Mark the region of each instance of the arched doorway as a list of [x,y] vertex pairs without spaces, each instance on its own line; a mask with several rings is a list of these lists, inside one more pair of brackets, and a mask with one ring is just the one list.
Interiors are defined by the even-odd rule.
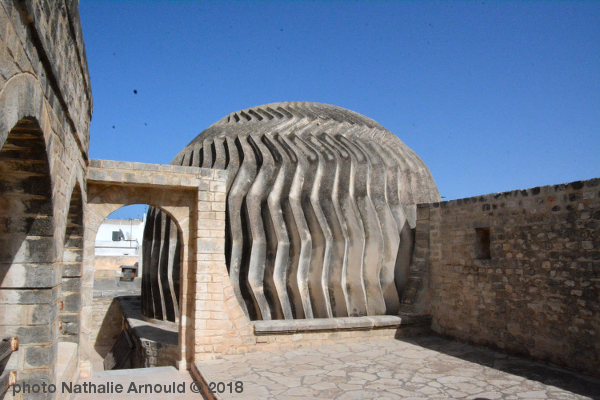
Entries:
[[[86,254],[84,258],[84,274],[92,279],[85,284],[92,288],[95,261],[94,248],[96,236],[103,221],[114,211],[126,205],[137,204],[146,204],[159,209],[170,218],[169,226],[174,227],[169,231],[179,236],[180,248],[176,253],[180,261],[180,268],[181,284],[178,288],[173,285],[173,292],[178,294],[178,310],[181,317],[170,324],[175,325],[177,336],[175,343],[177,350],[177,366],[185,370],[193,359],[194,348],[190,339],[193,335],[193,327],[189,323],[193,317],[193,303],[189,296],[193,282],[190,264],[195,265],[195,251],[189,249],[191,239],[190,224],[197,201],[194,192],[187,189],[166,191],[159,187],[140,187],[98,182],[88,180],[88,198],[85,233],[85,240]],[[87,352],[88,356],[87,360],[91,360],[94,351],[95,339],[92,330],[93,321],[90,321],[90,326],[87,332],[89,348]],[[143,243],[140,252],[140,258],[149,257],[156,257],[160,261],[160,257],[170,253],[159,250],[154,254],[146,255]],[[169,265],[169,257],[163,257],[165,263]],[[90,313],[94,314],[92,304],[90,300]],[[166,225],[166,219],[165,224],[161,222],[153,227]],[[161,288],[171,287],[168,283]],[[143,265],[140,259],[138,266]]]
[[141,276],[142,238],[146,221],[147,205],[129,205],[118,209],[106,217],[98,229],[94,243],[94,296],[108,296],[116,294],[140,294]]
[[[94,370],[117,367],[138,368],[178,365],[180,357],[178,349],[179,335],[179,315],[181,252],[182,233],[174,218],[167,211],[152,207],[147,213],[147,206],[130,205],[121,208],[110,214],[97,229],[95,240],[93,323],[92,337],[96,354],[93,358]],[[112,363],[102,362],[122,335],[126,335],[133,345],[126,358]],[[146,230],[165,232],[165,240],[157,245],[142,242]]]

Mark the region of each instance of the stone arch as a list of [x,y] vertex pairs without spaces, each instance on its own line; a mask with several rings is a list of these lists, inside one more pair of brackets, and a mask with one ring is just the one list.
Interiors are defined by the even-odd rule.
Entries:
[[[145,204],[159,209],[167,214],[176,225],[178,230],[183,237],[184,242],[182,248],[187,247],[190,241],[184,236],[184,232],[189,232],[188,216],[177,209],[180,207],[174,207],[162,206],[154,202],[144,201],[129,201],[122,204],[110,204],[100,205],[100,207],[95,207],[96,204],[89,205],[90,218],[86,218],[86,232],[93,233],[94,237],[103,221],[111,214],[115,211],[125,206],[137,204]],[[94,244],[91,243],[92,249]],[[86,239],[86,245],[88,244]]]
[[[19,361],[19,369],[37,369],[39,378],[45,376],[49,380],[54,374],[57,350],[56,329],[58,310],[57,298],[60,287],[60,272],[56,258],[54,207],[50,166],[44,134],[34,111],[27,102],[27,97],[36,97],[25,88],[23,92],[9,94],[17,97],[14,104],[10,104],[0,119],[0,233],[0,337],[18,336],[24,361]],[[0,96],[0,108],[7,102],[6,87]],[[18,118],[10,130],[6,131],[6,124]],[[30,377],[25,373],[20,375],[20,380],[27,381]]]
[[[180,317],[178,323],[178,341],[180,361],[184,367],[193,358],[194,344],[186,345],[186,337],[193,334],[188,323],[194,319],[193,310],[188,301],[193,292],[191,275],[195,268],[195,246],[190,229],[190,221],[192,217],[192,213],[196,206],[197,199],[194,191],[146,187],[127,186],[116,184],[99,184],[88,181],[88,197],[85,220],[84,247],[85,251],[83,268],[85,292],[93,292],[94,254],[95,237],[101,224],[111,213],[124,206],[136,204],[146,204],[161,210],[171,219],[177,228],[181,242],[180,247],[180,265],[181,283],[179,292],[180,306]],[[86,324],[84,329],[90,346],[88,351],[91,355],[91,321]],[[85,302],[91,306],[91,295]]]
[[20,121],[25,118],[34,118],[42,126],[45,124],[42,118],[43,102],[44,97],[38,81],[34,76],[28,73],[20,73],[10,78],[6,83],[0,92],[0,126],[0,147],[3,145],[11,129]]
[[[45,237],[45,247],[53,239],[55,224],[52,197],[52,182],[49,157],[44,132],[41,127],[43,123],[43,95],[37,79],[29,73],[21,73],[13,76],[7,81],[0,92],[0,174],[2,193],[0,197],[0,231],[2,246],[0,261],[0,282],[18,280],[17,275],[24,275],[24,271],[18,272],[13,268],[8,278],[9,268],[15,260],[24,260],[22,253],[27,251],[29,243],[23,244],[28,236],[37,237]],[[47,263],[55,263],[56,250],[53,245],[48,251],[38,255]]]
[[60,297],[63,304],[63,308],[60,312],[60,323],[59,325],[60,341],[75,342],[79,341],[82,286],[83,256],[84,214],[83,190],[79,181],[75,179],[75,183],[72,188],[69,206],[67,213],[67,219],[64,237],[64,243],[62,259],[61,278],[61,293]]

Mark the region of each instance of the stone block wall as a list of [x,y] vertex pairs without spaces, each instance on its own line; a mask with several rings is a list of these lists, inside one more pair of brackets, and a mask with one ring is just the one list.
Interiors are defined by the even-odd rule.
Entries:
[[[3,173],[1,177],[0,204],[11,204],[0,211],[0,233],[2,237],[0,263],[0,307],[3,313],[0,324],[0,337],[15,336],[19,338],[20,348],[11,358],[11,369],[17,370],[17,383],[50,383],[56,380],[56,357],[62,341],[78,342],[80,325],[81,269],[82,241],[80,235],[69,228],[81,225],[86,201],[86,186],[85,177],[92,103],[89,79],[76,1],[30,1],[24,2],[1,0],[0,5],[0,161]],[[11,173],[20,171],[35,173],[26,177]],[[16,195],[23,196],[19,201],[14,201]]]
[[180,356],[177,345],[171,345],[141,338],[134,333],[131,336],[135,346],[134,352],[132,356],[132,368],[151,368],[165,366],[178,366]]
[[[424,279],[429,277],[428,299],[413,292],[413,299],[404,298],[407,308],[426,305],[433,318],[432,330],[462,340],[521,354],[598,375],[600,370],[600,178],[584,181],[507,192],[418,206],[416,264],[423,262],[428,265],[429,273],[419,275]],[[419,266],[413,265],[414,276],[418,277]]]
[[91,336],[95,350],[104,358],[116,341],[117,338],[124,328],[123,319],[123,313],[116,297],[109,296],[107,297],[95,297],[93,304],[92,325]]
[[[89,146],[89,127],[93,106],[89,74],[77,2],[66,0],[29,0],[22,3],[20,13],[31,20],[31,37],[26,48],[27,53],[35,46],[47,71],[40,79],[48,79],[44,83],[52,88],[57,95],[57,102],[62,111],[70,116],[69,121],[82,152],[87,154]],[[10,1],[3,1],[7,5],[15,3]]]
[[[88,172],[88,196],[89,200],[86,218],[84,268],[86,277],[84,284],[86,295],[84,299],[84,309],[92,308],[93,300],[90,294],[93,288],[94,258],[94,245],[96,233],[101,223],[111,212],[127,204],[147,204],[159,208],[168,214],[177,225],[182,239],[180,257],[181,261],[179,310],[180,314],[179,325],[178,361],[180,368],[186,368],[194,361],[195,349],[195,331],[203,322],[197,323],[195,311],[196,293],[202,292],[204,297],[209,289],[206,280],[198,281],[197,276],[198,264],[202,267],[214,265],[226,271],[224,253],[225,224],[224,220],[226,171],[201,168],[113,161],[107,160],[91,160]],[[82,336],[86,336],[82,350],[82,374],[89,374],[91,366],[90,357],[94,339],[87,330],[82,330]]]

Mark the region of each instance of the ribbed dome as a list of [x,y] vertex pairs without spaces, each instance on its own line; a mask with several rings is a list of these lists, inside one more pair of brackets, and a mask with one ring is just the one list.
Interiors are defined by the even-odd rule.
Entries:
[[[396,136],[373,120],[352,111],[326,104],[302,102],[285,102],[254,107],[230,114],[203,131],[174,158],[171,164],[227,170],[226,258],[232,286],[240,304],[251,319],[281,319],[396,314],[409,273],[417,203],[439,201],[440,197],[430,172],[421,159]],[[165,239],[155,233],[154,241]]]
[[328,104],[307,102],[282,102],[268,104],[254,107],[231,113],[208,128],[195,138],[192,143],[217,136],[226,136],[235,135],[247,129],[252,129],[252,125],[261,124],[261,129],[270,129],[279,125],[288,123],[292,120],[297,122],[330,121],[349,124],[367,128],[385,129],[374,120],[352,111]]

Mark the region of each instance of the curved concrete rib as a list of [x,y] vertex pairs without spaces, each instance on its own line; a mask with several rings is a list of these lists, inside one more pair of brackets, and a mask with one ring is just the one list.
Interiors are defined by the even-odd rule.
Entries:
[[181,165],[184,166],[190,166],[190,155],[193,155],[193,149],[191,152],[187,152],[182,154],[181,159]]
[[212,168],[213,160],[213,154],[212,150],[213,140],[209,139],[205,139],[203,142],[202,147],[202,162],[199,166],[203,168]]
[[[228,162],[226,166],[227,171],[228,171],[226,183],[226,193],[229,194],[232,185],[237,175],[240,165],[240,154],[234,138],[228,136],[225,139],[224,144],[228,157]],[[231,221],[228,216],[225,220],[225,254],[226,264],[229,271],[231,265],[232,243],[232,238]],[[226,215],[229,216],[230,210],[230,204],[228,200],[226,203]]]
[[227,156],[225,152],[224,143],[224,138],[215,138],[213,143],[215,150],[215,159],[212,168],[215,169],[225,169],[227,160]]
[[169,250],[167,264],[166,279],[168,286],[170,296],[169,301],[170,305],[169,310],[169,314],[173,314],[172,318],[167,318],[171,321],[178,321],[180,316],[179,311],[179,301],[178,288],[175,283],[179,281],[179,274],[175,271],[180,268],[178,254],[180,249],[178,237],[178,229],[174,221],[170,220],[169,235]]
[[356,172],[356,162],[351,154],[343,144],[324,134],[323,139],[336,150],[340,157],[340,164],[339,187],[343,188],[339,193],[340,209],[343,217],[341,221],[347,232],[348,238],[345,250],[345,273],[342,284],[345,288],[346,298],[346,305],[349,316],[362,316],[367,315],[367,303],[363,277],[363,266],[365,235],[354,195],[354,179]]
[[203,145],[202,141],[198,141],[200,142],[195,143],[190,153],[187,157],[187,161],[184,160],[184,165],[187,166],[191,166],[200,167],[202,166],[203,154]]
[[400,165],[404,165],[403,172],[404,189],[403,193],[407,199],[403,203],[405,206],[405,214],[412,229],[416,226],[416,207],[419,192],[425,190],[420,183],[421,179],[421,173],[414,157],[414,153],[399,139],[395,140],[386,136],[382,140],[391,151],[390,152]]
[[[392,138],[386,136],[384,137],[380,137],[376,136],[373,141],[379,144],[383,148],[389,151],[390,155],[397,163],[400,169],[399,195],[404,208],[408,204],[413,204],[412,193],[412,186],[413,186],[411,174],[411,165],[399,150],[399,149],[391,145]],[[404,209],[405,213],[408,210]]]
[[302,247],[302,242],[300,233],[293,207],[293,200],[291,196],[292,189],[298,166],[298,158],[295,152],[283,135],[276,135],[275,140],[285,152],[288,158],[290,166],[289,172],[286,176],[285,187],[282,191],[282,212],[285,223],[290,245],[287,267],[286,285],[288,289],[292,309],[292,313],[295,319],[301,319],[305,317],[303,300],[298,282],[298,270],[300,263]]
[[356,161],[356,172],[354,182],[355,194],[355,198],[361,218],[365,233],[365,237],[363,263],[363,276],[367,302],[367,315],[381,315],[385,314],[385,303],[379,277],[382,263],[383,243],[382,245],[383,238],[376,211],[368,192],[370,164],[368,159],[361,150],[342,135],[337,135],[336,139],[348,149]]
[[284,319],[293,319],[292,308],[287,289],[287,277],[290,260],[291,246],[283,210],[284,197],[289,191],[292,175],[290,170],[292,166],[288,155],[275,136],[273,139],[266,138],[273,147],[280,157],[278,173],[267,201],[272,222],[277,240],[276,253],[273,268],[273,279],[275,288],[283,314]]
[[[298,288],[299,296],[301,301],[304,318],[310,319],[314,317],[308,283],[312,252],[312,237],[305,216],[302,205],[302,198],[304,182],[308,165],[306,158],[303,154],[288,137],[293,135],[291,134],[282,138],[291,150],[296,154],[297,160],[297,165],[292,182],[289,196],[290,204],[300,240],[300,250],[298,256],[297,268],[293,272]],[[298,311],[296,308],[296,318],[300,318]]]
[[[413,229],[416,225],[416,209],[415,205],[416,175],[414,171],[414,161],[410,154],[406,154],[406,150],[404,147],[395,145],[392,137],[385,137],[375,142],[383,145],[382,148],[386,150],[388,155],[398,164],[401,171],[401,178],[398,185],[399,191],[398,191],[404,214],[404,219],[399,219],[400,241],[395,272],[395,279],[398,292],[402,294],[408,282],[414,242],[414,233]],[[409,153],[413,151],[408,149]]]
[[373,140],[369,144],[373,150],[377,152],[383,161],[387,168],[387,173],[386,196],[389,207],[396,222],[397,229],[399,233],[399,241],[394,269],[396,290],[401,298],[408,281],[413,243],[413,235],[405,215],[400,198],[401,168],[389,153],[388,150]]
[[314,315],[318,318],[327,318],[331,317],[331,310],[328,295],[326,295],[326,287],[323,286],[323,263],[325,254],[326,242],[325,232],[320,222],[319,217],[322,213],[318,203],[318,190],[322,176],[319,166],[319,158],[317,153],[298,135],[291,139],[302,154],[298,155],[305,158],[307,167],[305,172],[304,183],[302,191],[302,207],[311,236],[312,248],[310,266],[307,277],[308,281],[308,287]]
[[[313,310],[319,318],[333,318],[333,313],[329,286],[330,274],[333,252],[333,239],[332,228],[322,207],[327,205],[322,202],[322,191],[326,191],[330,195],[331,191],[328,185],[331,175],[335,173],[335,168],[327,170],[326,160],[316,146],[320,146],[312,134],[316,130],[322,131],[335,121],[314,121],[319,117],[309,109],[297,106],[312,122],[297,136],[309,161],[309,169],[307,173],[310,178],[315,177],[309,192],[310,205],[308,209],[307,220],[313,239],[313,254],[309,282],[313,303]],[[331,216],[335,218],[335,214]]]
[[225,142],[228,159],[228,163],[226,166],[227,172],[228,170],[226,185],[226,193],[229,193],[232,184],[238,172],[240,165],[240,158],[238,149],[234,138],[227,137]]
[[[347,223],[342,210],[341,197],[341,193],[345,193],[348,187],[343,180],[344,175],[341,156],[328,133],[323,133],[317,138],[323,147],[327,149],[335,159],[335,174],[331,192],[331,201],[338,224],[334,230],[335,252],[335,258],[331,268],[329,284],[333,312],[336,317],[344,317],[349,316],[348,307],[347,276],[348,256],[351,245],[348,230]],[[335,231],[339,228],[339,232]]]
[[276,170],[273,158],[270,152],[261,141],[259,135],[250,135],[248,140],[256,153],[261,155],[262,160],[262,164],[254,181],[246,197],[246,206],[249,219],[249,224],[252,243],[250,251],[250,258],[248,274],[248,281],[255,300],[259,307],[260,315],[258,319],[267,320],[271,320],[271,310],[265,294],[265,286],[264,286],[267,257],[267,240],[264,227],[263,214],[263,202],[266,206],[266,201]]
[[[250,239],[245,235],[243,218],[246,214],[244,204],[246,194],[251,186],[256,174],[257,166],[253,150],[247,142],[245,136],[237,140],[236,144],[240,146],[243,153],[243,162],[239,169],[228,195],[228,210],[227,217],[230,221],[231,235],[230,278],[234,293],[243,311],[251,318],[255,314],[256,306],[254,302],[254,298],[248,294],[245,297],[243,291],[247,293],[246,277],[247,271],[243,271],[244,257],[244,247],[249,251],[249,244],[244,241]],[[253,307],[248,310],[248,306]]]
[[[274,218],[267,203],[262,206],[262,221],[264,225],[264,231],[266,239],[265,270],[263,283],[265,287],[263,291],[272,313],[271,317],[277,319],[285,318],[283,308],[286,301],[287,293],[285,281],[285,272],[283,285],[280,285],[282,290],[278,290],[275,281],[275,260],[278,253],[281,260],[281,254],[278,250],[279,239],[275,230]],[[269,140],[269,136],[276,132],[292,128],[301,129],[302,125],[306,124],[306,120],[301,120],[292,116],[281,120],[273,118],[268,128],[263,129],[263,133],[260,138],[268,149],[263,151],[270,151],[273,157],[275,164],[275,170],[278,171],[281,165],[282,160],[282,156],[274,145],[272,140]],[[295,226],[288,206],[288,219],[292,220],[290,226]],[[288,260],[285,270],[291,270],[289,264],[292,260]],[[285,311],[289,314],[294,314],[289,307]],[[281,277],[281,271],[278,269],[279,277]],[[297,243],[295,248],[300,247]],[[274,182],[269,182],[270,186]],[[265,192],[265,197],[269,194]],[[288,281],[287,286],[291,286]],[[250,130],[248,134],[252,134]],[[255,140],[259,140],[257,136]],[[261,156],[262,152],[258,152]],[[264,164],[263,160],[260,164]],[[291,182],[291,175],[289,179]],[[289,299],[287,303],[289,306]]]
[[[282,156],[269,138],[275,132],[288,129],[292,126],[303,125],[302,121],[293,118],[281,121],[274,120],[268,128],[264,129],[260,136],[251,134],[257,145],[255,148],[262,156],[261,168],[257,177],[257,181],[262,176],[261,173],[267,173],[265,164],[270,156],[273,160],[268,163],[274,163],[272,175],[266,179],[267,184],[262,193],[263,199],[261,206],[261,213],[266,241],[266,250],[264,266],[263,292],[271,311],[271,318],[276,319],[283,319],[284,315],[283,306],[280,298],[287,293],[285,285],[283,284],[281,296],[277,288],[275,281],[275,261],[278,251],[279,238],[277,234],[274,219],[278,216],[272,214],[268,202],[269,194],[273,187],[275,177],[278,176],[278,172],[282,162]],[[267,201],[263,200],[265,196]]]
[[163,239],[161,244],[158,276],[159,286],[161,293],[161,301],[164,320],[175,320],[174,312],[171,301],[172,301],[171,294],[168,282],[168,267],[170,244],[170,234],[171,222],[169,217],[166,213],[162,212],[163,215],[161,219],[161,230]]
[[142,314],[152,318],[154,315],[154,311],[152,295],[151,279],[150,274],[151,268],[150,268],[153,244],[156,239],[154,235],[154,229],[155,213],[159,210],[155,208],[149,207],[144,228],[144,232],[142,246],[142,251],[143,255],[141,260],[142,264],[142,278],[141,293],[142,299],[141,304]]
[[[265,134],[260,137],[263,145],[271,155],[274,164],[272,177],[268,183],[268,187],[264,194],[266,198],[261,204],[261,212],[266,241],[266,250],[264,266],[264,277],[263,281],[264,289],[264,294],[270,307],[272,319],[284,319],[283,311],[279,296],[275,282],[274,270],[278,244],[278,239],[273,216],[268,201],[281,165],[281,157],[279,153],[269,140]],[[261,118],[266,118],[261,115]]]
[[340,224],[341,213],[339,209],[339,156],[327,145],[315,137],[311,137],[310,142],[319,154],[319,166],[322,176],[317,195],[317,200],[321,210],[320,220],[326,237],[326,246],[323,264],[323,275],[322,279],[330,304],[332,317],[343,317],[348,315],[346,304],[346,297],[342,283],[346,238]]
[[[204,131],[176,156],[172,163],[227,170],[226,192],[225,257],[235,295],[245,314],[252,319],[289,319],[370,315],[395,313],[408,278],[418,202],[439,200],[439,194],[429,171],[421,159],[393,134],[374,121],[357,113],[326,104],[295,102],[286,102],[254,107],[230,114]],[[144,277],[152,278],[142,283],[145,315],[161,319],[171,318],[170,303],[177,308],[179,287],[178,268],[173,267],[180,252],[172,246],[180,241],[170,233],[171,227],[160,227],[165,214],[153,208],[149,213],[145,234],[151,236],[143,251]],[[156,286],[154,277],[163,283]],[[163,298],[165,305],[156,303]]]
[[181,257],[180,253],[181,249],[179,238],[179,231],[177,226],[173,220],[171,220],[171,233],[169,255],[168,273],[169,285],[172,298],[173,310],[175,317],[175,321],[179,321],[180,315],[180,291]]
[[164,238],[162,234],[163,230],[163,225],[164,213],[159,210],[155,213],[154,231],[153,235],[159,240],[155,240],[152,246],[150,269],[150,282],[152,290],[153,308],[154,312],[152,317],[159,320],[163,320],[164,318],[163,314],[162,293],[159,282],[159,270],[160,252]]
[[[310,195],[310,202],[320,228],[324,240],[324,244],[320,244],[318,248],[322,249],[322,259],[317,259],[317,267],[320,262],[320,275],[318,267],[314,272],[316,282],[318,280],[321,298],[323,303],[321,313],[325,314],[328,318],[332,318],[333,316],[329,286],[330,270],[333,254],[333,238],[332,229],[323,208],[326,204],[323,202],[322,191],[326,189],[330,195],[330,187],[328,184],[333,171],[335,174],[335,167],[327,169],[327,159],[322,152],[318,150],[317,146],[320,146],[312,135],[307,136],[304,145],[308,147],[317,158],[317,169],[314,183]],[[332,200],[329,199],[329,205]]]
[[382,239],[383,251],[381,259],[380,283],[385,303],[386,314],[397,314],[400,306],[400,301],[395,282],[395,269],[397,253],[400,240],[399,231],[386,197],[387,185],[387,170],[386,166],[377,153],[369,146],[361,140],[357,138],[352,141],[356,146],[362,150],[369,160],[371,166],[368,191],[370,197],[375,207],[382,233]]

